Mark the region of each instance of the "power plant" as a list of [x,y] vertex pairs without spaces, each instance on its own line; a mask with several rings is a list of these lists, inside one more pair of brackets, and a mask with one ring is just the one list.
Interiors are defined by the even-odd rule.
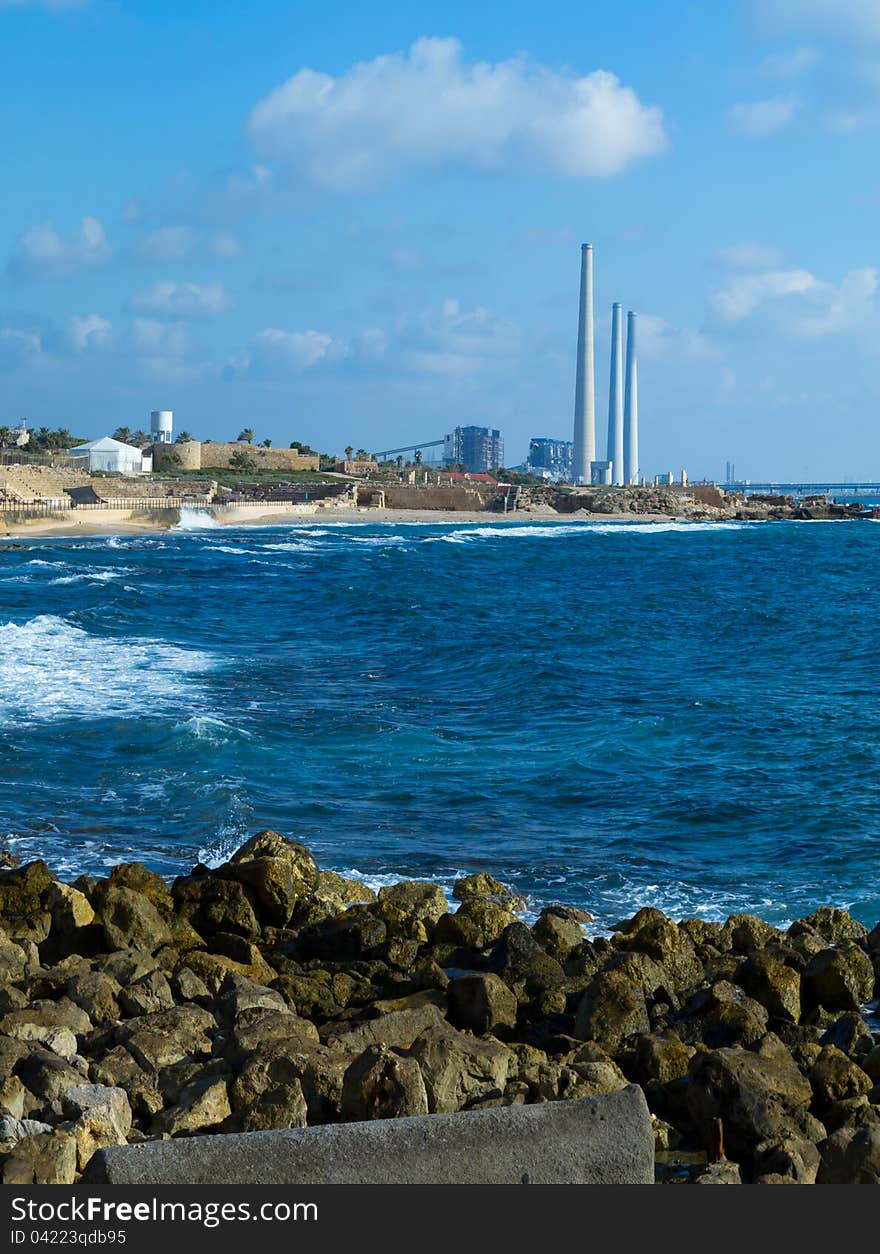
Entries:
[[595,431],[594,326],[593,293],[593,246],[583,243],[581,250],[580,290],[575,391],[573,453],[573,481],[577,484],[638,485],[640,481],[638,442],[638,390],[636,336],[636,315],[632,310],[627,313],[625,364],[621,304],[615,302],[612,311],[610,385],[606,460],[597,460]]

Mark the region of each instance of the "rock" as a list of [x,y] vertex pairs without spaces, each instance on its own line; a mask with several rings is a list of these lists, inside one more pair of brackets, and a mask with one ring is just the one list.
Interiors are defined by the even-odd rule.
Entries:
[[161,912],[170,912],[174,906],[171,892],[164,878],[157,873],[151,871],[139,862],[117,864],[110,872],[109,885],[115,887],[121,887],[137,892],[148,899]]
[[89,926],[95,919],[95,913],[87,897],[72,886],[55,881],[49,887],[46,893],[46,904],[52,919],[53,930],[65,936],[73,935],[78,929]]
[[[349,1051],[304,1043],[298,1040],[282,1040],[261,1046],[250,1055],[230,1085],[230,1102],[243,1131],[269,1126],[301,1126],[305,1123],[304,1100],[310,1125],[330,1122],[339,1119],[344,1074],[353,1059]],[[302,1121],[274,1124],[266,1121],[280,1117]]]
[[154,970],[160,969],[161,965],[149,950],[123,949],[104,955],[97,956],[92,962],[93,971],[108,976],[122,986],[126,986]]
[[118,981],[99,971],[89,971],[72,977],[65,987],[67,995],[74,1003],[82,1008],[96,1026],[117,1020],[120,1015],[119,997],[121,987]]
[[479,1098],[503,1093],[513,1058],[509,1050],[497,1043],[477,1040],[442,1024],[436,1024],[417,1037],[411,1048],[411,1053],[418,1063],[424,1080],[430,1113],[448,1113],[465,1108],[471,1102]]
[[299,937],[299,946],[304,956],[326,961],[356,961],[374,954],[387,941],[387,927],[385,921],[370,913],[370,906],[352,906],[341,916],[329,919],[303,930]]
[[834,1133],[818,1146],[821,1160],[816,1183],[821,1184],[880,1184],[880,1124],[854,1129],[845,1126]]
[[190,1134],[218,1127],[232,1114],[226,1080],[221,1078],[210,1078],[194,1082],[183,1089],[176,1104],[158,1114],[154,1121],[154,1130],[172,1135]]
[[868,1093],[872,1086],[871,1078],[835,1046],[829,1045],[822,1048],[811,1069],[809,1075],[818,1114],[837,1102]]
[[513,910],[525,905],[523,897],[486,872],[478,872],[456,880],[453,886],[452,895],[454,899],[462,902],[478,898],[491,898]]
[[0,1083],[0,1116],[9,1117],[20,1120],[24,1117],[27,1092],[18,1076],[8,1075]]
[[352,1026],[336,1029],[334,1024],[329,1040],[337,1047],[358,1056],[371,1045],[378,1044],[396,1048],[409,1048],[418,1036],[434,1027],[444,1023],[443,1016],[435,1004],[423,1003],[404,1010],[394,1011]]
[[840,1016],[820,1035],[819,1045],[833,1045],[849,1056],[857,1056],[861,1066],[865,1056],[873,1049],[873,1036],[860,1014],[854,1012]]
[[738,1185],[743,1183],[739,1165],[726,1159],[720,1159],[719,1161],[709,1164],[696,1177],[692,1183],[699,1185]]
[[814,955],[810,960],[802,976],[802,986],[805,1005],[818,1006],[830,1011],[846,1011],[855,1010],[873,996],[874,976],[870,958],[853,941],[844,941],[834,948],[827,948]]
[[277,1041],[284,1041],[289,1044],[297,1040],[308,1046],[319,1044],[319,1036],[317,1028],[307,1020],[299,1017],[287,1009],[281,1011],[268,1009],[251,1009],[243,1013],[224,1051],[224,1056],[235,1065],[240,1065],[253,1051]]
[[83,1077],[79,1071],[58,1055],[43,1048],[33,1048],[16,1063],[15,1071],[27,1090],[41,1100],[46,1106],[59,1109],[62,1096],[72,1086],[82,1082]]
[[795,938],[809,932],[817,934],[828,943],[850,940],[862,943],[868,940],[868,930],[844,910],[831,907],[820,907],[812,914],[804,919],[796,920],[788,929],[788,936]]
[[220,931],[249,937],[258,936],[260,928],[251,900],[243,884],[231,878],[221,878],[217,873],[177,878],[171,889],[177,908],[182,916],[200,936],[210,937]]
[[253,892],[259,905],[269,920],[283,926],[288,923],[299,901],[313,893],[318,886],[318,870],[314,858],[305,847],[275,832],[266,830],[249,839],[216,874],[222,878],[235,880],[248,886]]
[[226,1020],[234,1024],[244,1011],[256,1008],[286,1012],[288,1008],[281,994],[275,990],[239,975],[230,972],[224,979],[218,992],[217,1000],[219,1009]]
[[52,1184],[72,1185],[75,1181],[77,1170],[77,1153],[75,1137],[66,1132],[57,1130],[26,1137],[19,1141],[3,1161],[0,1167],[0,1177],[3,1183],[13,1185]]
[[171,987],[177,1001],[190,1001],[210,998],[210,992],[204,981],[187,966],[183,966],[177,970],[171,981]]
[[444,914],[438,919],[434,934],[435,943],[448,944],[465,948],[481,949],[494,945],[509,925],[519,922],[515,914],[505,906],[489,898],[475,896],[466,898],[454,914]]
[[163,972],[156,970],[134,982],[119,992],[119,1004],[126,1017],[134,1018],[144,1016],[164,1010],[171,1009],[175,1004],[172,990],[167,978]]
[[697,957],[693,943],[687,933],[678,928],[675,923],[661,915],[659,918],[652,917],[639,926],[633,924],[619,945],[625,951],[644,954],[656,964],[662,973],[663,982],[677,994],[688,993],[703,980],[703,966]]
[[141,948],[153,953],[172,939],[170,930],[151,901],[139,893],[124,887],[108,887],[102,895],[100,903],[100,916],[107,945],[110,949]]
[[37,1023],[29,1020],[11,1025],[7,1030],[8,1035],[23,1042],[33,1042],[44,1046],[62,1058],[69,1061],[77,1054],[77,1037],[67,1028]]
[[541,1014],[564,1012],[566,1004],[565,990],[566,978],[561,965],[542,950],[525,924],[518,921],[507,926],[493,947],[490,960],[490,969],[502,979],[515,994],[520,1002],[530,1003]]
[[428,1098],[421,1070],[416,1059],[402,1056],[383,1044],[370,1045],[344,1072],[341,1101],[341,1117],[345,1121],[394,1118],[428,1113]]
[[362,881],[350,879],[331,871],[319,871],[316,893],[327,898],[335,898],[344,905],[376,902],[377,894]]
[[532,928],[532,933],[536,941],[550,956],[563,963],[571,952],[584,942],[583,926],[580,921],[567,915],[554,906],[543,910]]
[[36,860],[18,868],[0,870],[0,916],[25,915],[42,911],[44,907],[48,891],[56,881],[54,876],[44,861]]
[[792,1135],[777,1141],[768,1141],[758,1146],[755,1152],[754,1163],[754,1172],[758,1177],[771,1174],[785,1177],[802,1184],[815,1184],[821,1160],[818,1149],[812,1141],[802,1136]]
[[198,978],[216,995],[224,981],[231,973],[262,985],[267,985],[275,979],[276,973],[264,960],[258,949],[254,945],[248,954],[249,961],[245,963],[237,961],[222,954],[193,951],[188,954],[186,960],[188,968]]
[[754,915],[748,914],[734,914],[729,917],[724,926],[728,946],[722,941],[722,948],[729,947],[737,954],[748,954],[763,949],[772,941],[780,938],[781,934],[769,924]]
[[691,998],[676,1017],[676,1024],[681,1035],[691,1041],[691,1036],[686,1034],[689,1021],[698,1020],[696,1039],[700,1039],[712,1049],[730,1045],[750,1045],[760,1040],[767,1031],[768,1014],[763,1005],[748,996],[739,986],[728,981],[720,980],[707,989],[701,989]]
[[728,1047],[696,1054],[689,1066],[688,1106],[697,1129],[708,1129],[715,1119],[722,1118],[726,1148],[737,1161],[749,1164],[757,1146],[769,1140],[782,1140],[793,1134],[806,1135],[808,1109],[812,1096],[811,1086],[781,1045],[769,1055],[737,1047]]
[[394,917],[393,913],[386,913],[390,910],[406,917],[425,922],[434,923],[448,910],[445,896],[437,884],[415,881],[403,881],[392,885],[380,888],[378,896],[378,904],[383,917]]
[[29,1136],[52,1131],[51,1125],[38,1120],[18,1118],[3,1115],[0,1119],[0,1146],[5,1153],[21,1140]]
[[800,977],[798,972],[763,953],[757,952],[752,954],[736,968],[732,981],[739,985],[773,1017],[787,1020],[798,1024],[800,1017]]
[[70,1088],[62,1099],[62,1107],[66,1116],[73,1121],[72,1134],[76,1142],[78,1171],[82,1171],[96,1150],[109,1146],[126,1144],[132,1125],[132,1112],[127,1095],[121,1088],[90,1084],[81,1084]]
[[447,990],[450,1021],[457,1027],[471,1031],[478,1035],[495,1032],[499,1028],[512,1028],[516,1025],[517,999],[500,977],[491,973],[478,973],[457,978],[450,981]]
[[635,980],[631,967],[621,966],[608,968],[598,973],[590,982],[577,1009],[573,1031],[575,1037],[582,1040],[593,1040],[613,1053],[618,1050],[626,1039],[638,1033],[650,1033],[650,1024],[643,987]]
[[191,1003],[129,1021],[116,1030],[119,1043],[124,1044],[135,1060],[143,1069],[154,1074],[184,1059],[210,1057],[212,1050],[212,1035],[217,1026],[214,1017],[206,1010]]
[[628,1075],[643,1087],[653,1081],[665,1084],[688,1075],[689,1063],[695,1052],[693,1048],[684,1044],[674,1030],[637,1035],[632,1044],[632,1055]]

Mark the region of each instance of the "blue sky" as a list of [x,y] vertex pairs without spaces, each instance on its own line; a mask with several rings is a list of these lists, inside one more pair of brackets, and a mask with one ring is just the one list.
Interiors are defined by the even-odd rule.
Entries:
[[151,408],[173,408],[177,428],[227,439],[247,424],[279,445],[298,438],[330,452],[351,444],[373,449],[437,438],[460,422],[502,427],[509,465],[522,460],[532,435],[571,437],[579,243],[594,242],[596,271],[598,427],[604,443],[609,311],[614,299],[640,312],[641,469],[721,478],[727,458],[747,477],[880,478],[878,232],[880,205],[880,0],[619,0],[618,4],[522,3],[323,4],[190,0],[0,0],[3,195],[0,199],[0,420],[66,425],[86,437],[145,423]]

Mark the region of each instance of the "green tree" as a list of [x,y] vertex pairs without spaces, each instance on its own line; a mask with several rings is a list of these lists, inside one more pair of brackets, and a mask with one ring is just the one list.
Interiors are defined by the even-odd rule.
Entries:
[[414,455],[414,460],[416,465],[420,465],[422,461],[422,452],[420,449],[416,449]]
[[270,448],[272,443],[271,439],[267,438],[262,441],[262,447],[266,448]]
[[231,455],[229,466],[231,470],[243,473],[249,473],[256,470],[256,463],[253,457],[243,450],[237,450]]
[[4,425],[5,426],[0,426],[0,448],[5,447],[11,438],[11,431],[9,427]]
[[131,439],[131,443],[137,447],[142,448],[146,447],[151,441],[150,436],[141,429],[134,432]]
[[252,445],[254,438],[254,429],[247,427],[242,430],[237,438],[242,441]]
[[181,444],[193,441],[193,436],[188,431],[184,430],[179,433],[176,438],[175,443]]
[[132,430],[127,426],[119,426],[115,431],[112,438],[123,443],[130,443],[132,438]]
[[352,460],[353,453],[354,451],[353,446],[349,445],[344,449],[346,460]]

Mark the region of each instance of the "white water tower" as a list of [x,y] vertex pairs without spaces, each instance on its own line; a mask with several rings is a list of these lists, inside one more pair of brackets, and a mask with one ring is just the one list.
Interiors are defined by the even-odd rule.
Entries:
[[169,444],[173,442],[172,432],[173,424],[173,411],[152,411],[150,417],[151,443]]

